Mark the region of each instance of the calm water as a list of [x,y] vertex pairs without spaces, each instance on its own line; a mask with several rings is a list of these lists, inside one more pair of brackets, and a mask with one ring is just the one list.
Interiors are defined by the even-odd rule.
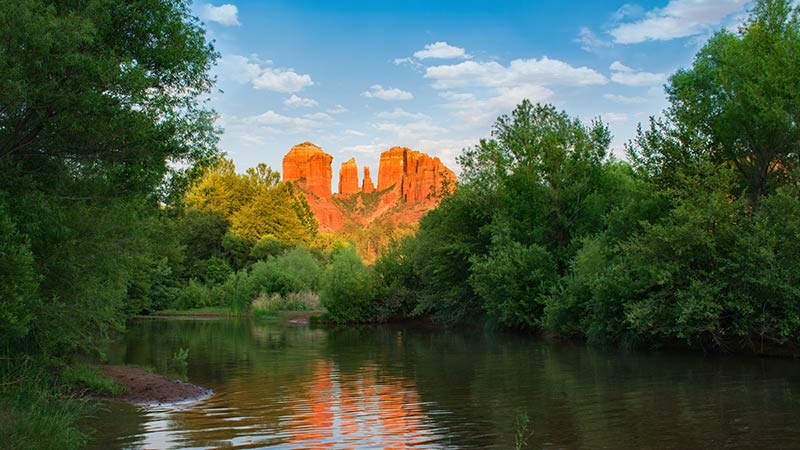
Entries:
[[529,415],[532,431],[528,448],[600,449],[762,449],[800,448],[800,361],[740,357],[708,358],[696,354],[606,352],[578,346],[546,343],[527,337],[447,330],[430,330],[395,326],[337,329],[237,320],[212,321],[151,321],[130,323],[126,339],[111,350],[112,362],[149,366],[161,371],[181,372],[170,364],[171,356],[180,348],[189,348],[188,366],[182,375],[192,383],[211,388],[215,395],[197,403],[174,407],[138,407],[109,403],[98,415],[95,449],[147,448],[375,448],[408,447],[437,448],[514,448],[515,419],[521,412]]

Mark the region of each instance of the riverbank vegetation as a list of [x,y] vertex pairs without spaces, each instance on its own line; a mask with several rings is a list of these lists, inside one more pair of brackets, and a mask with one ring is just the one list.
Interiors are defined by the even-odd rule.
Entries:
[[208,73],[217,55],[184,1],[111,2],[89,1],[69,5],[43,0],[27,0],[0,7],[2,53],[0,65],[0,331],[0,433],[17,448],[37,448],[35,435],[54,440],[47,448],[77,448],[87,439],[73,426],[85,405],[64,389],[63,369],[77,353],[101,356],[106,341],[132,315],[201,308],[235,314],[272,315],[281,310],[328,310],[322,320],[340,323],[384,321],[425,315],[446,323],[481,323],[500,328],[579,338],[594,343],[640,347],[679,343],[703,350],[768,352],[772,347],[796,348],[800,335],[800,22],[789,1],[759,1],[739,32],[719,31],[698,53],[692,66],[674,73],[666,86],[670,107],[643,127],[627,147],[628,161],[616,161],[610,153],[611,134],[602,122],[585,123],[551,106],[525,102],[495,122],[491,137],[462,152],[460,186],[422,219],[418,230],[395,242],[371,265],[365,265],[351,243],[321,232],[305,197],[263,163],[240,174],[218,149],[214,115],[204,102],[215,81]]
[[692,66],[674,73],[666,87],[670,107],[647,124],[627,146],[628,162],[615,161],[609,154],[610,133],[602,123],[585,124],[550,106],[523,102],[511,114],[497,119],[490,138],[463,152],[459,160],[463,169],[458,190],[422,220],[417,234],[401,242],[376,263],[376,273],[391,293],[384,298],[398,298],[403,313],[428,314],[452,322],[486,321],[500,327],[579,337],[595,343],[643,347],[677,343],[710,351],[745,350],[765,353],[776,346],[795,348],[800,341],[800,166],[800,27],[797,10],[785,1],[760,1],[739,32],[720,31],[698,53]]

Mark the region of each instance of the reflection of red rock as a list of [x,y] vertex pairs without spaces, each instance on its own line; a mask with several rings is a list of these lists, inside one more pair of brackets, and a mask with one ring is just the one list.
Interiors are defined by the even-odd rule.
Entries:
[[341,446],[345,448],[356,448],[370,446],[382,448],[404,448],[422,445],[430,445],[437,437],[426,424],[430,419],[420,405],[421,400],[411,380],[398,379],[379,372],[374,368],[366,367],[352,373],[341,373],[328,362],[318,362],[311,373],[312,380],[301,385],[304,395],[295,396],[290,405],[294,411],[283,424],[290,437],[290,444],[310,448]]
[[371,178],[370,174],[370,170],[368,166],[364,166],[364,176],[362,188],[362,192],[366,194],[371,193],[375,191],[375,187]]
[[309,142],[305,142],[293,147],[283,159],[283,181],[295,181],[307,192],[322,198],[331,198],[331,188],[332,171],[331,166],[332,156],[326,153],[319,147]]
[[[437,158],[402,147],[394,147],[381,154],[377,185],[380,195],[377,201],[367,201],[359,194],[375,192],[375,186],[371,178],[369,168],[365,167],[363,186],[359,189],[357,164],[353,157],[341,165],[337,196],[331,196],[331,156],[312,143],[306,142],[293,147],[283,160],[283,181],[295,181],[305,195],[320,224],[320,230],[328,232],[341,230],[348,221],[364,225],[388,216],[394,223],[416,223],[423,214],[437,205],[443,189],[451,189],[456,179],[455,174]],[[354,202],[344,202],[340,200],[357,195]]]
[[339,184],[338,193],[341,195],[349,195],[359,193],[358,170],[355,158],[350,159],[342,164],[339,173]]

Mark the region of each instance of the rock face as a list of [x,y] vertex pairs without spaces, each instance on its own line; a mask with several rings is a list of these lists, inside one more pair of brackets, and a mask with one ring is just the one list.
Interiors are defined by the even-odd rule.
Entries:
[[320,230],[328,232],[340,230],[348,223],[365,225],[386,217],[395,223],[416,223],[424,213],[437,205],[443,189],[453,189],[456,179],[455,173],[444,165],[439,159],[404,147],[394,147],[381,154],[378,175],[378,200],[361,196],[376,191],[368,167],[364,167],[363,186],[359,188],[358,168],[354,157],[341,164],[337,195],[331,195],[332,157],[310,142],[306,142],[293,147],[283,160],[283,180],[295,183],[305,195],[320,224]]
[[392,186],[401,182],[403,177],[405,168],[407,163],[406,159],[408,155],[412,150],[402,147],[393,147],[380,155],[380,159],[378,177],[378,190],[382,191]]
[[350,159],[342,164],[339,173],[339,178],[338,193],[341,195],[350,195],[359,193],[358,170],[355,158]]
[[432,158],[426,154],[401,147],[394,147],[381,154],[378,182],[378,190],[381,191],[391,188],[390,193],[381,201],[386,203],[400,199],[409,204],[421,203],[438,198],[442,189],[448,189],[456,179],[455,173],[444,165],[438,157]]
[[364,175],[362,187],[362,192],[366,194],[371,193],[375,191],[375,187],[371,178],[370,174],[370,170],[368,166],[364,166]]
[[294,181],[307,192],[321,198],[332,198],[331,186],[332,172],[331,164],[333,157],[325,152],[319,147],[309,142],[304,142],[293,147],[283,159],[282,166],[283,181]]

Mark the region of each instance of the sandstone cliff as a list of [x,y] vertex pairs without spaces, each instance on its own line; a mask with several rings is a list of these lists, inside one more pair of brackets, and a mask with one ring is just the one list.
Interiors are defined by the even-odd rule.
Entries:
[[423,214],[438,204],[442,190],[452,188],[456,180],[455,174],[437,158],[402,147],[394,147],[381,154],[378,175],[378,186],[376,191],[368,167],[364,167],[364,182],[359,190],[358,168],[354,158],[342,163],[339,173],[338,194],[331,195],[331,170],[332,157],[314,144],[307,142],[293,147],[283,160],[283,180],[294,182],[304,193],[319,222],[321,231],[332,232],[341,230],[347,225],[361,226],[385,220],[398,224],[415,224]]
[[371,193],[375,191],[375,187],[371,178],[370,174],[370,170],[368,166],[364,166],[364,175],[362,187],[362,192],[366,194]]
[[332,194],[331,189],[332,170],[331,165],[333,157],[325,152],[319,147],[309,142],[305,142],[295,146],[283,157],[282,167],[283,181],[294,181],[307,192],[321,198],[331,198]]
[[358,170],[355,158],[350,159],[342,164],[339,173],[339,178],[338,193],[341,195],[349,195],[359,193]]
[[401,199],[408,204],[413,204],[432,201],[437,204],[439,195],[443,189],[449,189],[456,180],[455,173],[444,165],[438,157],[432,158],[426,154],[401,147],[394,147],[381,154],[378,181],[378,191],[392,190],[380,200],[382,204],[388,204]]

